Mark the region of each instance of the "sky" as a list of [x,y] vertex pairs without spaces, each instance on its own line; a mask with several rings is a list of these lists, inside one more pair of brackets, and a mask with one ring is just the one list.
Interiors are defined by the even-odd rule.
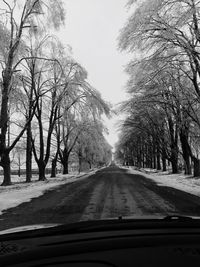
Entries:
[[[128,62],[130,58],[130,55],[122,53],[118,50],[118,43],[117,39],[119,34],[119,30],[123,27],[129,15],[126,6],[127,0],[65,0],[66,10],[66,21],[65,26],[60,33],[60,37],[64,44],[72,46],[73,56],[88,72],[88,80],[92,86],[96,88],[102,94],[103,99],[114,105],[126,99],[126,94],[124,88],[127,80],[127,76],[124,72],[124,67]],[[118,139],[116,129],[117,116],[116,116],[110,120],[105,119],[105,123],[109,131],[109,135],[106,137],[109,143],[113,146]]]

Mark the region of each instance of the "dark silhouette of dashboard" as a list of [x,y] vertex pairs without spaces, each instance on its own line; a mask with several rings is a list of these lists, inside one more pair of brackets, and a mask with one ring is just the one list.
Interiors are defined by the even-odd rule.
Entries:
[[158,220],[138,221],[110,220],[112,221],[99,222],[95,223],[82,224],[76,227],[60,226],[54,228],[37,230],[3,235],[0,236],[0,266],[67,266],[71,267],[86,266],[102,267],[111,266],[163,266],[200,266],[200,224],[199,220],[182,220],[166,220],[162,221]]

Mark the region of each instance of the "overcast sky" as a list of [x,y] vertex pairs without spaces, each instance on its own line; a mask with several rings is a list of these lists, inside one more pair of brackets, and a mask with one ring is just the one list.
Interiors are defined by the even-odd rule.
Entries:
[[[128,17],[128,13],[125,7],[127,0],[65,0],[66,6],[66,24],[65,29],[62,30],[60,35],[64,43],[71,45],[73,52],[73,56],[88,72],[88,80],[95,88],[101,92],[102,96],[105,100],[115,104],[125,99],[125,93],[124,88],[127,78],[126,74],[123,72],[124,66],[129,60],[129,56],[125,54],[120,53],[117,48],[117,38],[119,34],[119,30],[122,28]],[[116,118],[109,121],[105,120],[110,133],[107,139],[112,146],[117,140],[116,130],[115,128]]]

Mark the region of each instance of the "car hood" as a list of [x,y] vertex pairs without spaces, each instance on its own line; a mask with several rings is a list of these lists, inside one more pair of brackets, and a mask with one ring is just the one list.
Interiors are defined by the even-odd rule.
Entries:
[[105,224],[106,222],[111,223],[116,222],[120,222],[136,221],[134,222],[141,221],[146,222],[154,220],[157,221],[175,221],[184,222],[190,220],[188,221],[193,221],[197,220],[200,221],[200,216],[179,215],[177,215],[173,214],[174,215],[153,215],[133,216],[123,216],[113,217],[111,218],[109,217],[102,220],[95,220],[81,221],[69,224],[49,223],[40,224],[26,225],[8,229],[0,231],[0,235],[5,234],[15,233],[41,229],[46,229],[55,227],[60,226],[68,227],[69,225],[69,229],[78,229],[84,227],[89,225],[89,227],[101,226],[101,224]]

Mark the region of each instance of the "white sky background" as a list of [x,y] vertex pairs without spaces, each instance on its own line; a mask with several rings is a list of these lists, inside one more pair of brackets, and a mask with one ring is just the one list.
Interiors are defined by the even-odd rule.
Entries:
[[[123,27],[128,17],[127,9],[125,6],[128,0],[65,0],[66,8],[66,25],[59,35],[64,44],[69,44],[72,48],[73,52],[73,56],[88,72],[88,80],[92,86],[101,92],[103,99],[114,104],[118,103],[126,99],[124,87],[127,81],[127,77],[123,70],[130,57],[126,54],[119,52],[117,48],[118,43],[117,38],[119,34],[119,30]],[[116,117],[110,120],[106,120],[106,125],[108,128],[110,133],[107,139],[112,146],[117,140],[117,135],[115,126],[117,118]]]

